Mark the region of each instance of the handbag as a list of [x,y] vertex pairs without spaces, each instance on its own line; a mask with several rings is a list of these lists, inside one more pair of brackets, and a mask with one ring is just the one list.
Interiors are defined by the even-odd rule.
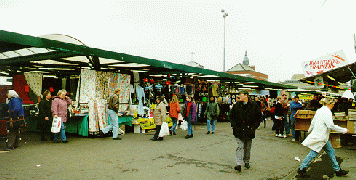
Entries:
[[181,129],[185,131],[188,129],[188,122],[184,120],[183,120],[182,124],[180,126]]
[[53,118],[51,130],[52,133],[59,133],[61,128],[61,117],[56,117],[58,118]]
[[163,122],[160,130],[159,137],[162,137],[166,135],[169,135],[169,128],[167,122]]

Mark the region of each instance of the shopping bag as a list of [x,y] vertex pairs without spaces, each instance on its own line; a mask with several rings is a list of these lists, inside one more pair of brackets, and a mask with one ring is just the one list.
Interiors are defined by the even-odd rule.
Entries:
[[52,133],[59,133],[61,128],[61,117],[56,117],[58,118],[53,118],[53,120],[51,130]]
[[159,137],[162,137],[166,135],[169,135],[169,130],[168,123],[167,122],[163,122],[161,126],[161,131],[160,129]]
[[183,117],[182,117],[181,113],[178,113],[178,118],[177,119],[181,121],[183,121]]
[[181,129],[185,131],[186,130],[188,129],[188,122],[184,120],[183,120],[182,124],[180,126]]

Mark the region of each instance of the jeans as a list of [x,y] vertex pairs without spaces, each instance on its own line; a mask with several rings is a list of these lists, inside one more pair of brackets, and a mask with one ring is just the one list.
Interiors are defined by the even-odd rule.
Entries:
[[291,114],[290,117],[290,129],[292,133],[292,138],[295,138],[295,117],[292,117],[295,115]]
[[290,124],[288,120],[288,115],[286,114],[284,114],[284,127],[286,135],[290,134]]
[[111,121],[109,126],[108,126],[101,130],[104,134],[108,133],[111,130],[113,130],[113,138],[117,138],[118,136],[118,117],[115,111],[110,109],[108,111],[108,116],[109,116]]
[[59,136],[60,136],[62,141],[66,141],[65,129],[65,125],[64,122],[61,122],[61,128],[59,133],[55,133],[54,136],[54,141],[58,141],[59,140]]
[[156,139],[158,138],[161,128],[161,125],[156,125],[156,131],[153,138]]
[[211,120],[207,119],[207,131],[210,131],[211,128],[211,132],[215,132],[215,120]]
[[[333,169],[336,171],[339,171],[340,169],[340,168],[336,159],[335,154],[335,150],[333,149],[331,144],[329,140],[324,146],[323,148],[329,157],[331,161]],[[309,153],[300,165],[300,170],[304,169],[302,168],[307,168],[310,163],[318,154],[318,153],[312,150]]]
[[251,148],[252,144],[252,138],[251,140],[247,140],[243,141],[241,139],[237,138],[236,137],[237,142],[237,146],[236,153],[235,157],[237,165],[242,165],[242,163],[249,163],[250,157]]
[[177,118],[171,117],[173,124],[173,125],[170,130],[171,130],[174,134],[177,126]]
[[192,122],[190,121],[188,121],[188,135],[193,135]]

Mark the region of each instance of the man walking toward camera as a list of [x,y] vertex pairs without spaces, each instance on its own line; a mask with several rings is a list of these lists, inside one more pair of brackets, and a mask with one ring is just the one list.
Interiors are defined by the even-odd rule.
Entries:
[[236,138],[237,142],[236,159],[237,164],[234,169],[240,172],[242,164],[243,162],[248,170],[250,168],[250,164],[249,164],[251,147],[252,143],[252,139],[255,138],[255,130],[259,127],[260,121],[261,115],[262,117],[261,111],[259,107],[256,102],[252,101],[249,97],[247,91],[244,90],[239,92],[239,97],[240,101],[235,104],[232,109],[230,115],[231,125],[233,129],[233,134]]

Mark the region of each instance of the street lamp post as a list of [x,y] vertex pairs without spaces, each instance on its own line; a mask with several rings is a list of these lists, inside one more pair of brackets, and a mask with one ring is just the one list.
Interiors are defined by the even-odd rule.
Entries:
[[228,12],[227,14],[223,8],[221,11],[223,13],[224,23],[224,46],[223,50],[224,48],[223,57],[223,72],[225,72],[225,19],[228,15]]

